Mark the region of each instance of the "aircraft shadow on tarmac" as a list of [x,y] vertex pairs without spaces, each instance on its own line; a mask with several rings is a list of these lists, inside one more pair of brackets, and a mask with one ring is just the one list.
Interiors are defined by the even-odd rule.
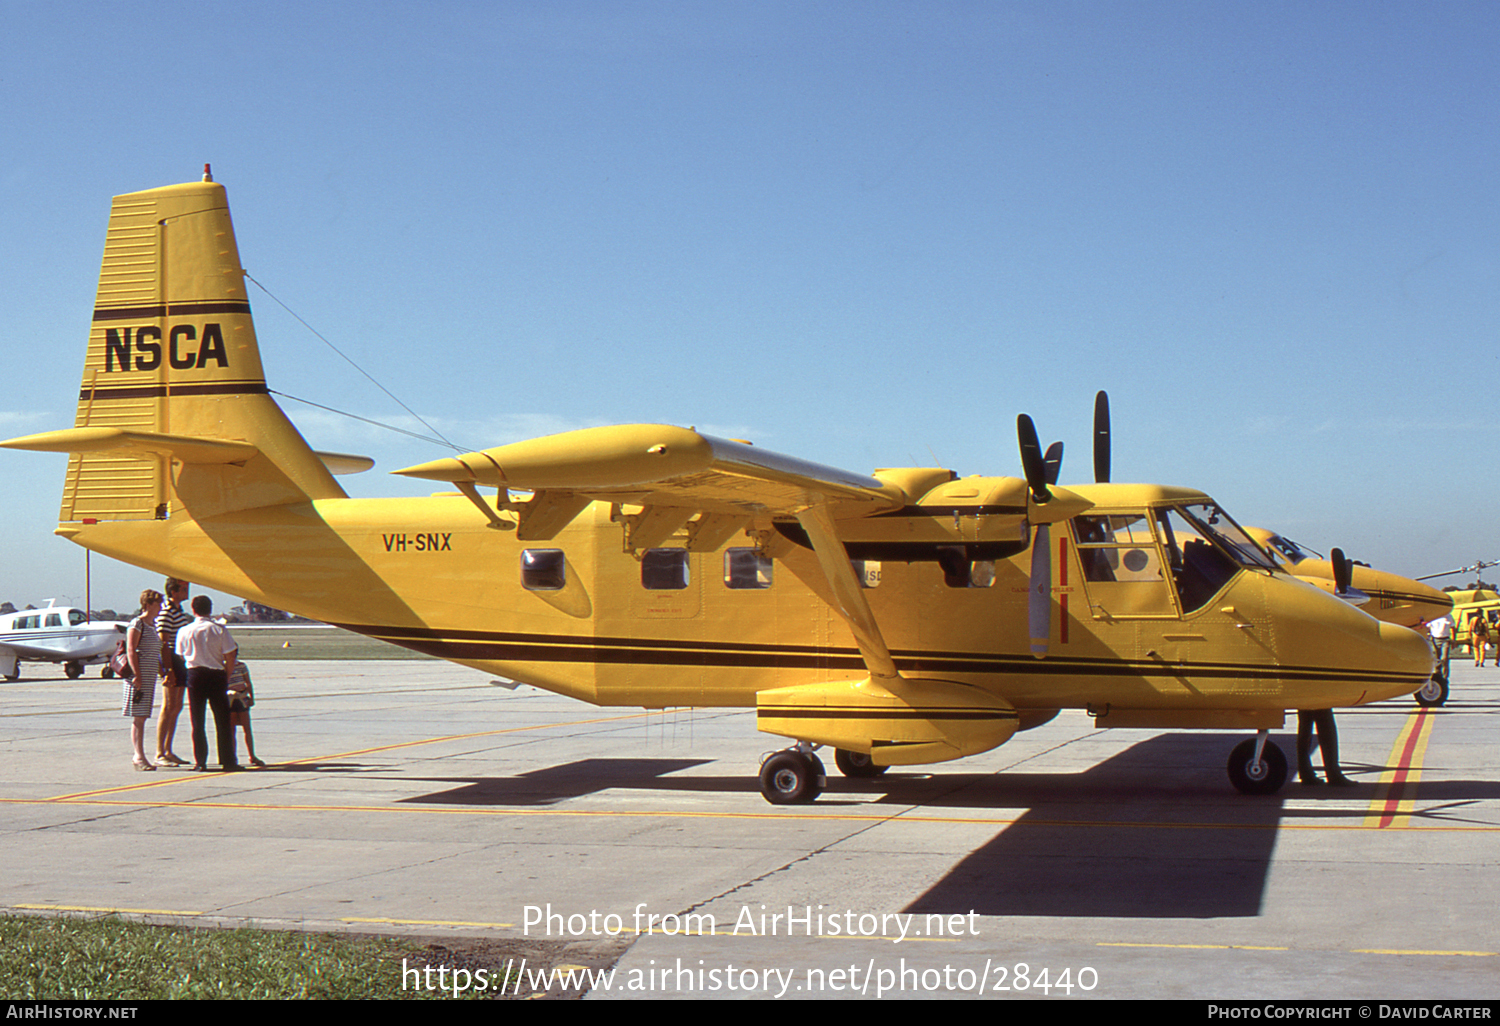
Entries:
[[[1149,738],[1078,773],[908,773],[895,770],[876,780],[849,780],[832,774],[818,806],[862,806],[891,804],[932,809],[1024,809],[1013,824],[961,859],[941,881],[911,903],[905,911],[1000,915],[1198,917],[1257,916],[1283,808],[1279,797],[1244,797],[1231,790],[1222,763],[1242,734],[1165,734]],[[417,779],[458,786],[401,800],[408,803],[474,805],[547,805],[605,790],[634,789],[668,792],[734,793],[759,790],[753,776],[669,776],[713,760],[652,758],[622,759],[598,758],[543,768],[511,777]]]
[[[674,790],[681,781],[662,779],[668,774],[709,763],[707,759],[598,758],[541,768],[512,777],[448,778],[419,777],[415,780],[457,786],[429,794],[399,800],[406,803],[485,806],[550,805],[561,801],[611,789]],[[716,787],[703,790],[720,790]]]

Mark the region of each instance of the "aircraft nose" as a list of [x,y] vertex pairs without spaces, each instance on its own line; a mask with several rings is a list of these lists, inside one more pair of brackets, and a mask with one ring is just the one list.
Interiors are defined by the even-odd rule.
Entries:
[[1414,630],[1393,624],[1381,622],[1379,626],[1380,641],[1383,649],[1388,655],[1389,665],[1383,668],[1399,673],[1418,675],[1424,680],[1430,677],[1436,668],[1436,659],[1431,645],[1428,639]]

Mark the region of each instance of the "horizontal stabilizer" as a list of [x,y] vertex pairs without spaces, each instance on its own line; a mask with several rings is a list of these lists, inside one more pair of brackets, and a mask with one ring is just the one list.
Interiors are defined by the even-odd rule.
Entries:
[[366,456],[324,451],[315,451],[314,453],[332,475],[346,475],[364,472],[372,468],[375,463],[374,459]]
[[152,454],[168,456],[185,464],[243,464],[261,451],[255,446],[243,441],[199,438],[109,427],[82,427],[41,433],[0,442],[0,447],[47,452],[86,453],[124,451],[129,454]]

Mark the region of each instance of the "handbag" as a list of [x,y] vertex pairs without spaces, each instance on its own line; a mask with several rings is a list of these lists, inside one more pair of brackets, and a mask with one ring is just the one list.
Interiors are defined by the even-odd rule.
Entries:
[[129,662],[127,650],[127,641],[122,639],[117,642],[116,648],[109,661],[109,666],[115,675],[124,680],[134,679],[135,673]]

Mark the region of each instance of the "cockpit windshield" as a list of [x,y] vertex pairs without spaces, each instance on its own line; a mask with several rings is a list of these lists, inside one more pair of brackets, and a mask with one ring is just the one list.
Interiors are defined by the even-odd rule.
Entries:
[[1319,554],[1306,549],[1296,542],[1283,536],[1272,534],[1267,540],[1270,547],[1287,561],[1288,565],[1294,566],[1309,558],[1322,558]]
[[1248,568],[1272,570],[1276,569],[1274,562],[1231,518],[1212,502],[1190,504],[1181,508],[1181,512],[1195,524],[1201,533],[1217,542],[1235,561]]

